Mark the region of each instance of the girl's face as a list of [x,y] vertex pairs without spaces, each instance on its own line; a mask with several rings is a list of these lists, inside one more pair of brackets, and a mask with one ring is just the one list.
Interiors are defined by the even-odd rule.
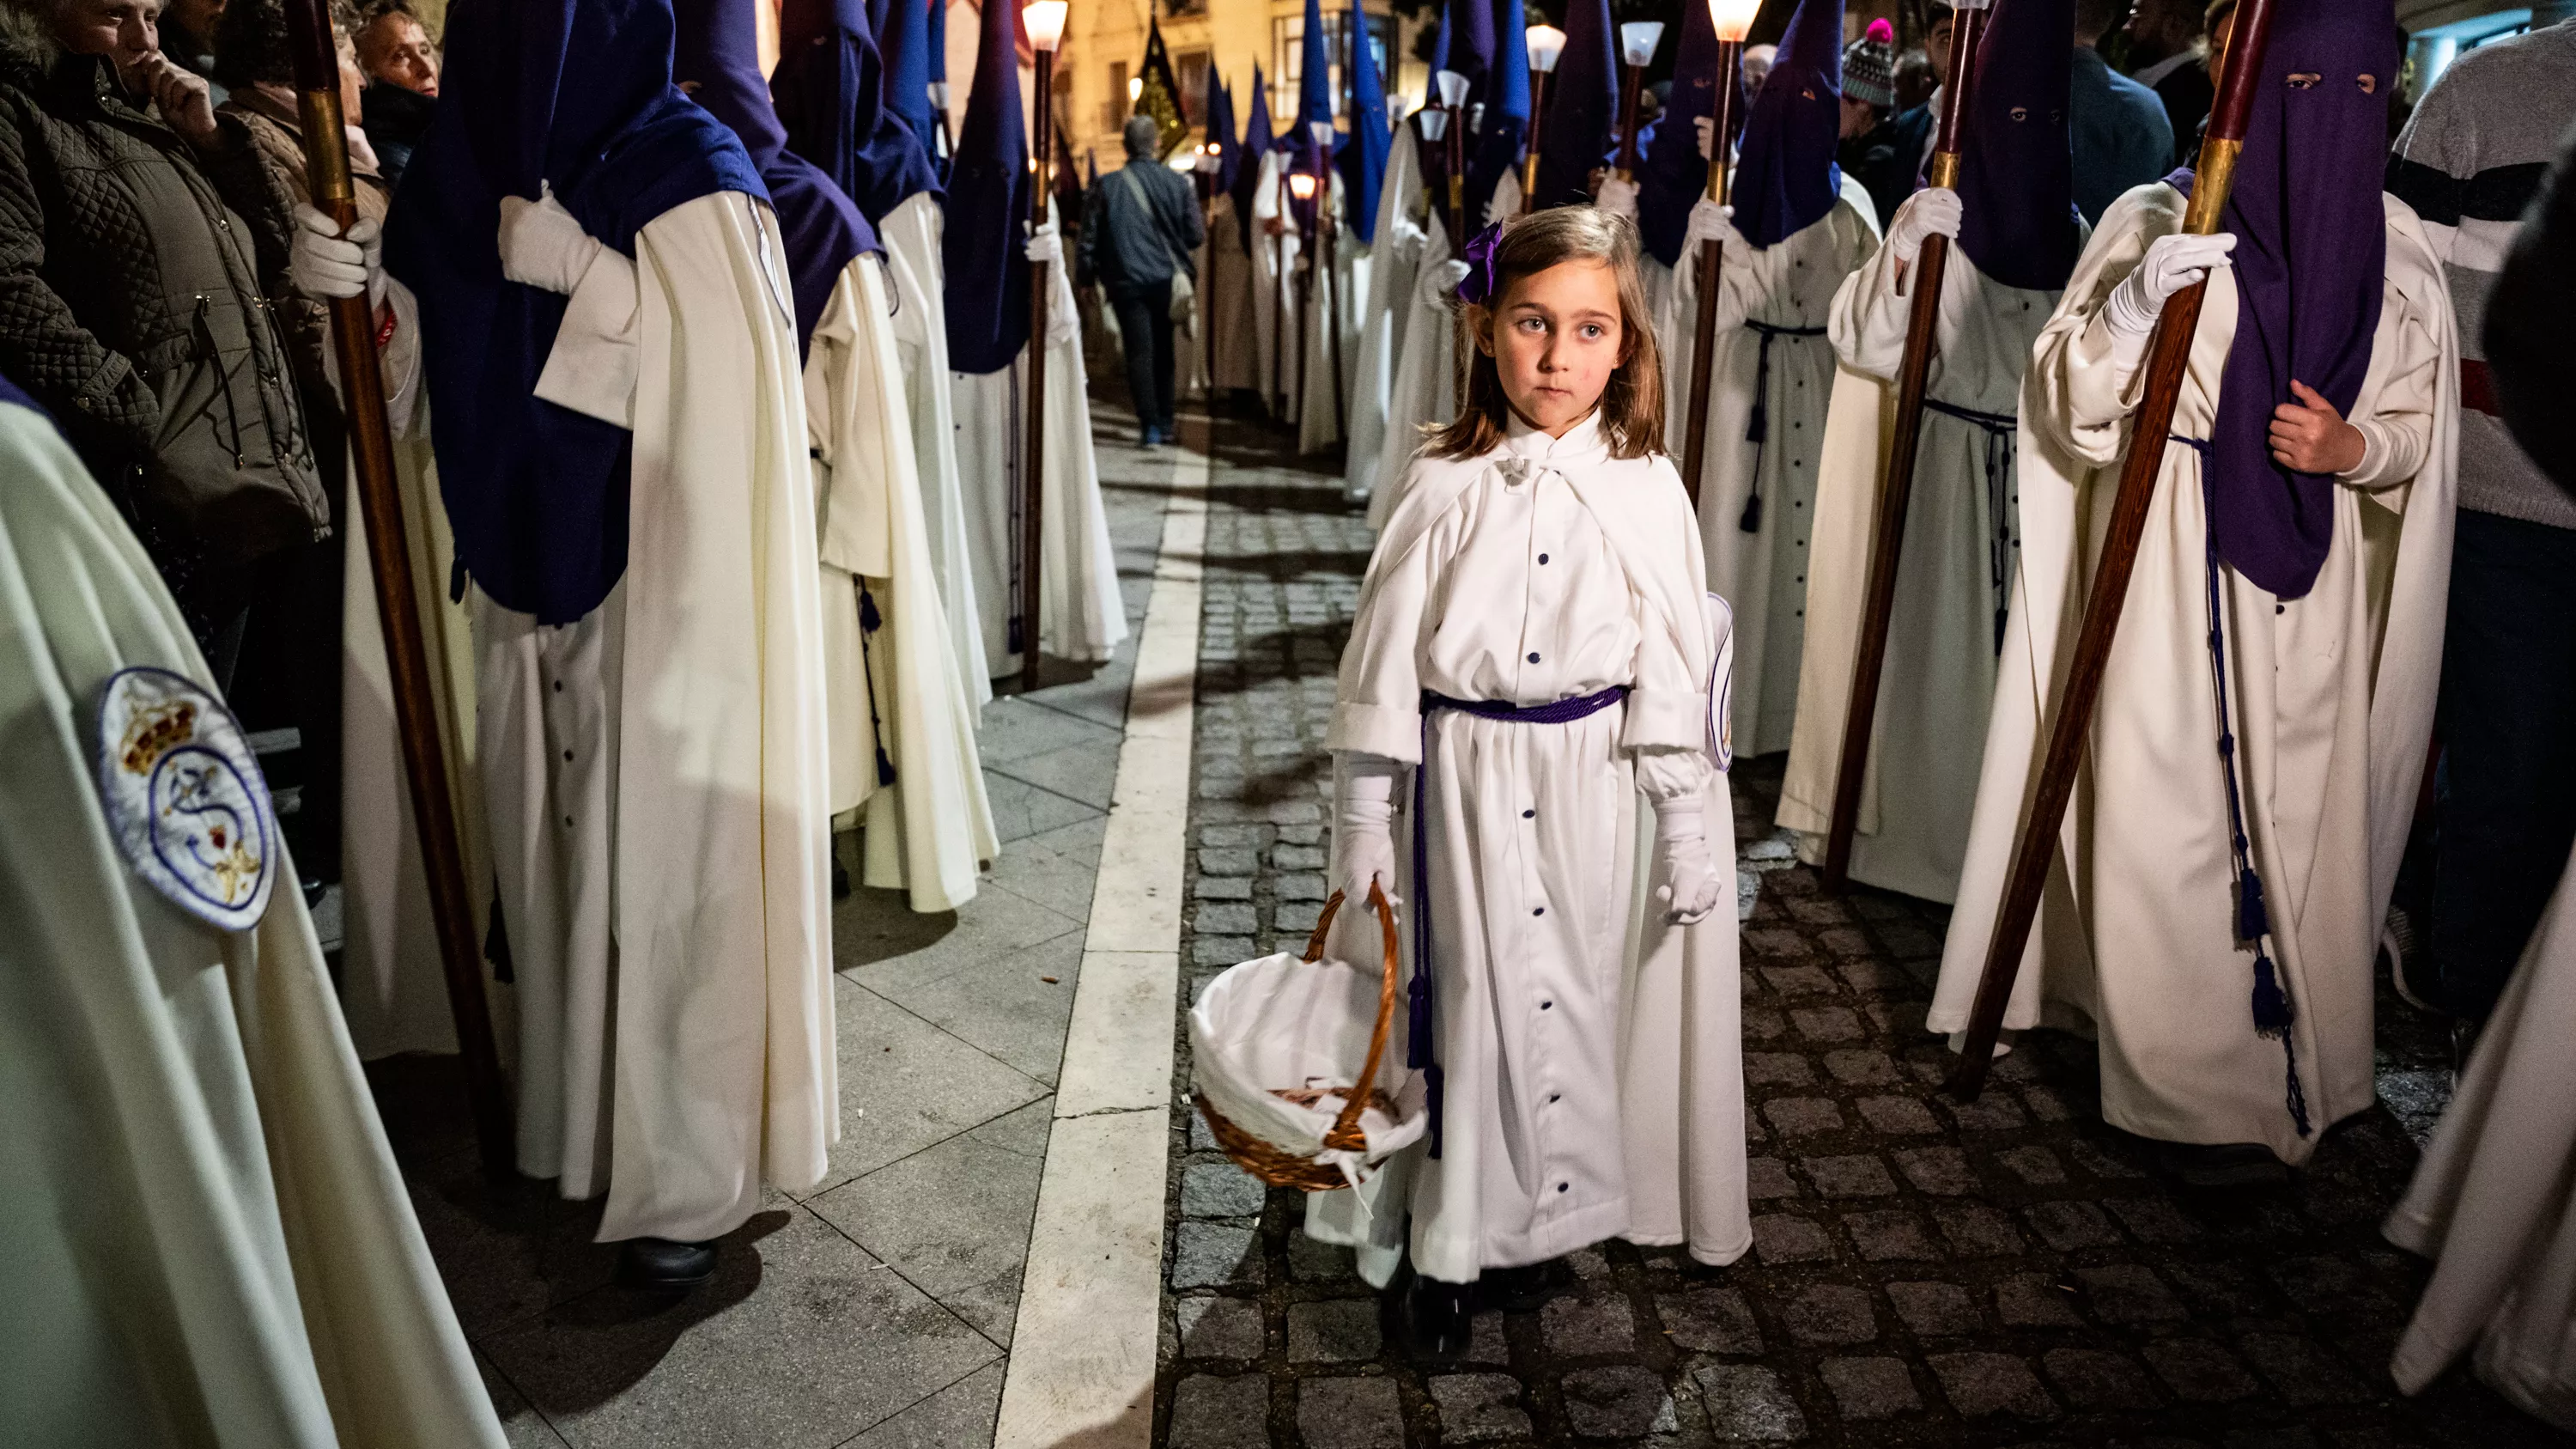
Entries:
[[1503,390],[1512,408],[1528,423],[1557,438],[1594,410],[1627,349],[1615,271],[1606,261],[1570,261],[1512,281],[1487,314],[1478,345],[1495,360]]

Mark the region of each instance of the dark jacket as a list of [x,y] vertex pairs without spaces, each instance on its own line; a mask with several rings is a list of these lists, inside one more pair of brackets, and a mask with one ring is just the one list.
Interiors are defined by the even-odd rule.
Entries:
[[2162,178],[2171,171],[2176,148],[2171,123],[2155,92],[2110,68],[2093,46],[2076,46],[2074,52],[2070,94],[2073,193],[2076,206],[2088,222],[2097,224],[2107,207],[2130,189]]
[[320,536],[330,518],[270,297],[283,295],[289,209],[238,118],[222,118],[218,144],[204,157],[121,90],[106,59],[66,54],[20,8],[0,8],[0,367],[52,412],[201,626],[225,605],[205,595],[257,556]]
[[1178,269],[1196,273],[1190,254],[1204,241],[1204,231],[1191,181],[1152,159],[1131,157],[1126,166],[1091,185],[1077,255],[1077,280],[1085,286],[1097,281],[1113,290],[1143,288],[1167,281]]
[[1897,209],[1918,187],[1935,120],[1928,105],[1910,108],[1883,121],[1866,134],[1842,142],[1838,148],[1837,163],[1863,185],[1874,203],[1882,233],[1893,222]]
[[376,81],[369,84],[362,96],[362,128],[376,154],[387,188],[398,184],[414,150],[426,133],[436,107],[436,101],[388,82]]
[[2576,359],[2566,341],[2576,330],[2576,137],[2572,137],[2546,173],[2485,303],[2481,345],[2503,420],[2526,455],[2559,489],[2576,499],[2576,414],[2567,401],[2576,387]]

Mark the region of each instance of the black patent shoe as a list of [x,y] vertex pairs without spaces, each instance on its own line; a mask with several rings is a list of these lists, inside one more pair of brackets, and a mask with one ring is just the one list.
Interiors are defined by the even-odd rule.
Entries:
[[1409,1355],[1419,1364],[1445,1366],[1457,1362],[1470,1347],[1474,1285],[1443,1282],[1415,1276],[1407,1286],[1403,1304],[1405,1340]]
[[617,1276],[622,1286],[651,1292],[686,1293],[700,1287],[712,1276],[717,1260],[717,1245],[713,1242],[685,1242],[652,1237],[641,1237],[625,1241],[621,1246]]
[[2258,1143],[2202,1144],[2158,1143],[2159,1160],[2167,1172],[2189,1187],[2218,1190],[2238,1190],[2285,1186],[2289,1181],[2289,1168],[2267,1147]]
[[1508,1268],[1489,1268],[1484,1270],[1476,1286],[1481,1307],[1512,1313],[1534,1312],[1556,1293],[1555,1266],[1559,1260],[1547,1260],[1538,1263]]

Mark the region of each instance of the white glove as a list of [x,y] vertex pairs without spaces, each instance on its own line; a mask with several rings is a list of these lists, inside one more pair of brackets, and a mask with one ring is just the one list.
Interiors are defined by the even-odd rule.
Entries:
[[1464,261],[1453,258],[1422,270],[1418,284],[1420,301],[1427,306],[1446,307],[1454,297],[1456,287],[1469,275],[1470,267]]
[[2103,318],[2115,341],[2140,346],[2151,335],[2166,300],[2179,291],[2204,280],[2211,270],[2232,265],[2229,255],[2237,240],[2231,233],[2203,235],[2172,234],[2153,241],[2138,266],[2114,288],[2105,303]]
[[1667,907],[1666,921],[1679,925],[1696,925],[1717,907],[1721,894],[1719,875],[1714,866],[1705,833],[1702,801],[1692,794],[1656,804],[1658,842],[1662,847],[1664,863],[1663,878],[1657,889],[1657,899]]
[[1639,184],[1632,180],[1624,180],[1614,171],[1606,172],[1595,197],[1595,205],[1600,211],[1626,217],[1633,221],[1638,217]]
[[1026,259],[1031,263],[1060,263],[1063,257],[1061,240],[1053,223],[1049,222],[1037,229],[1027,240],[1025,246]]
[[1744,254],[1750,246],[1732,224],[1733,206],[1719,204],[1704,196],[1692,206],[1686,225],[1685,249],[1694,252],[1701,243],[1712,240],[1720,242],[1730,260]]
[[1939,187],[1928,187],[1916,192],[1902,204],[1888,233],[1888,244],[1900,262],[1910,263],[1918,256],[1925,241],[1936,235],[1955,242],[1960,230],[1963,208],[1962,198],[1955,190]]
[[546,185],[540,200],[533,202],[512,195],[501,198],[498,244],[503,274],[510,281],[569,296],[603,248],[553,196]]
[[289,279],[294,291],[317,302],[368,294],[371,303],[381,299],[385,284],[381,264],[381,233],[377,222],[362,217],[355,221],[344,238],[336,222],[310,205],[299,203],[294,209],[296,228],[291,245]]
[[1398,902],[1397,866],[1391,831],[1393,793],[1401,769],[1393,760],[1362,754],[1345,754],[1337,806],[1337,888],[1344,894],[1346,907],[1365,908],[1371,883],[1374,879],[1392,905]]
[[1712,116],[1703,115],[1694,118],[1695,138],[1699,156],[1703,163],[1713,158],[1715,121]]

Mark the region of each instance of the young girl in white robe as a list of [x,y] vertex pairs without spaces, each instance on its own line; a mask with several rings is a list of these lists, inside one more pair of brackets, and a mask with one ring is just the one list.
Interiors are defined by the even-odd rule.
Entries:
[[1412,948],[1407,1055],[1428,1086],[1432,1130],[1359,1195],[1340,1191],[1312,1200],[1309,1235],[1362,1247],[1362,1268],[1382,1284],[1407,1246],[1416,1273],[1405,1302],[1414,1351],[1435,1361],[1463,1352],[1478,1279],[1500,1269],[1503,1294],[1530,1292],[1547,1260],[1609,1237],[1684,1247],[1704,1263],[1730,1263],[1748,1248],[1735,943],[1729,792],[1716,764],[1711,689],[1723,689],[1723,645],[1705,598],[1697,531],[1676,471],[1658,451],[1662,392],[1629,223],[1590,208],[1560,208],[1517,219],[1476,239],[1462,296],[1476,349],[1466,409],[1414,458],[1364,584],[1327,741],[1338,757],[1337,879],[1354,900],[1375,882],[1403,900]]

